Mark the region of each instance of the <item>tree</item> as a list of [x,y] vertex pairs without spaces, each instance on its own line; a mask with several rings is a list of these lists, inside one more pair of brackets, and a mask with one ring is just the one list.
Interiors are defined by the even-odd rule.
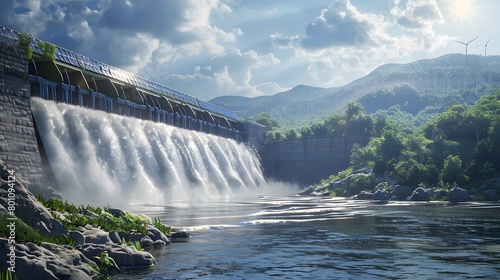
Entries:
[[328,116],[324,122],[324,124],[328,132],[329,133],[335,136],[343,136],[346,130],[346,126],[345,115],[344,115],[333,114]]
[[388,130],[383,133],[382,137],[382,141],[377,152],[379,154],[382,161],[389,161],[390,159],[397,158],[405,148],[402,139],[403,137],[394,131]]
[[265,135],[266,137],[266,143],[274,143],[276,141],[275,132],[273,131],[268,131],[268,133],[267,131]]
[[264,130],[266,132],[274,130],[278,128],[279,128],[279,124],[277,120],[272,118],[268,113],[260,113],[255,120],[257,123],[261,124],[265,127]]
[[306,127],[302,127],[300,131],[302,139],[303,138],[311,137],[312,135],[312,131],[310,127],[304,126]]
[[357,115],[353,116],[353,117],[348,124],[347,135],[370,135],[373,129],[373,121],[371,117],[367,115],[361,114],[363,115]]
[[464,120],[464,124],[466,131],[473,133],[476,139],[476,143],[479,143],[482,135],[486,136],[491,123],[491,117],[485,112],[481,110],[477,109],[473,109],[471,110],[467,110],[465,114]]
[[286,139],[288,140],[292,140],[297,138],[298,136],[298,134],[296,130],[294,129],[288,129],[285,134]]
[[311,130],[315,136],[326,136],[327,134],[327,130],[325,125],[319,122],[314,122],[311,127]]
[[463,184],[467,183],[468,178],[466,177],[462,168],[462,161],[459,156],[449,155],[445,160],[443,168],[440,173],[440,178],[443,182],[451,184],[454,183]]
[[353,117],[354,116],[361,114],[364,114],[364,109],[362,105],[358,102],[357,102],[352,101],[347,104],[346,115],[346,121],[349,122]]

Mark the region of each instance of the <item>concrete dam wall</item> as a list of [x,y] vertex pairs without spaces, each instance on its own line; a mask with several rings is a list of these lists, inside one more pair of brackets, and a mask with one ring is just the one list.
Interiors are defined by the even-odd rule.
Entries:
[[348,167],[352,146],[356,143],[363,147],[370,140],[368,136],[353,136],[351,137],[320,137],[302,138],[274,143],[266,144],[265,148],[260,152],[262,165],[264,169],[264,174],[269,177],[279,181],[292,182],[304,185],[316,183],[320,180],[338,172]]
[[43,180],[42,163],[37,143],[35,129],[31,112],[30,101],[30,88],[28,78],[28,61],[25,53],[14,46],[0,40],[0,158],[7,164],[9,168],[16,171],[16,176],[31,183],[41,182]]

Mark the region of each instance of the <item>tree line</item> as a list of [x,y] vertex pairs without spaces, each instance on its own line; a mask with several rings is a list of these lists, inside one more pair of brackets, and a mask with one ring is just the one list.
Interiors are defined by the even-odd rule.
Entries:
[[500,89],[493,94],[483,96],[473,105],[455,105],[448,107],[446,111],[427,121],[418,128],[406,126],[405,123],[381,114],[367,115],[361,103],[350,102],[343,114],[331,114],[323,122],[317,121],[310,126],[306,126],[297,131],[291,128],[282,133],[278,132],[279,124],[267,114],[262,114],[255,120],[265,126],[267,142],[273,142],[300,137],[329,137],[363,135],[371,136],[370,142],[365,146],[354,145],[350,156],[351,171],[367,167],[371,168],[375,177],[389,177],[402,184],[416,187],[423,184],[427,186],[452,185],[459,185],[466,188],[471,187],[488,188],[495,184],[493,179],[500,176]]

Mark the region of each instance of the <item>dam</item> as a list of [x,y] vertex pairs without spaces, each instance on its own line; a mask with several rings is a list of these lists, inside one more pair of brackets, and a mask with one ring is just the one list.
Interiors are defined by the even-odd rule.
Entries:
[[[40,184],[51,177],[60,185],[70,185],[80,190],[80,197],[89,190],[109,189],[110,193],[124,191],[133,192],[133,188],[125,189],[121,186],[128,181],[148,189],[153,198],[158,185],[163,185],[164,191],[182,193],[175,189],[178,185],[194,185],[202,193],[218,192],[231,193],[231,189],[255,188],[264,185],[264,177],[304,185],[316,182],[348,167],[351,146],[356,143],[364,145],[369,139],[348,137],[323,139],[305,138],[266,145],[262,126],[254,122],[240,119],[234,112],[56,45],[53,60],[45,58],[40,39],[31,39],[30,45],[34,52],[30,60],[17,43],[23,34],[0,25],[0,150],[0,158],[29,185]],[[79,183],[91,179],[92,185]]]

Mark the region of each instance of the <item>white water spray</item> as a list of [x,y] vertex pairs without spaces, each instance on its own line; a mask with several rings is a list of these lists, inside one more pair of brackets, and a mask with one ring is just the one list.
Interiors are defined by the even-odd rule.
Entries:
[[265,184],[259,161],[254,151],[246,145],[233,140],[143,120],[106,113],[76,106],[55,103],[38,98],[32,98],[32,110],[47,156],[61,191],[70,202],[106,205],[125,205],[131,203],[150,203],[162,205],[171,201],[186,201],[190,202],[228,199],[240,193],[251,192]]

